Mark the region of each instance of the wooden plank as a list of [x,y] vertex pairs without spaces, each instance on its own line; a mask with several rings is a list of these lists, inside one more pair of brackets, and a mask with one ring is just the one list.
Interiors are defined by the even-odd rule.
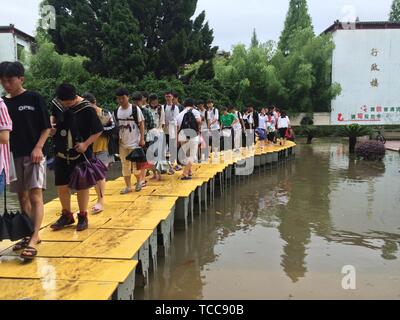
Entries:
[[[80,243],[77,242],[42,242],[41,244],[37,245],[38,255],[38,257],[63,257],[66,253],[70,251],[74,248]],[[11,248],[1,253],[3,254],[1,255],[8,256],[17,256],[21,253],[12,252]]]
[[130,274],[136,267],[139,262],[132,260],[113,260],[62,258],[37,258],[29,264],[23,264],[20,260],[15,257],[4,257],[0,259],[0,278],[29,279],[44,279],[47,281],[53,280],[82,281],[97,281],[104,282],[108,281],[113,282],[123,283]]
[[67,281],[57,280],[48,281],[38,280],[8,279],[0,279],[0,300],[106,300],[110,299],[112,295],[118,287],[118,282]]
[[92,236],[65,254],[66,257],[73,257],[113,259],[132,259],[135,254],[136,254],[153,233],[153,230],[136,230],[132,231],[126,230],[117,230],[119,229],[112,230],[102,229],[96,231]]
[[[170,211],[165,210],[157,212],[158,211],[150,211],[145,209],[141,209],[133,210],[128,210],[120,216],[111,220],[102,227],[102,229],[116,229],[139,230],[155,230],[161,221],[166,219],[169,215]],[[164,219],[159,218],[163,217]]]
[[[71,226],[59,231],[53,231],[50,227],[46,227],[46,228],[41,230],[40,234],[40,238],[44,241],[49,241],[70,242],[81,242],[85,240],[93,234],[97,230],[90,228],[86,230],[79,232],[76,231],[76,226]],[[90,225],[91,227],[91,221],[89,221]],[[105,223],[110,220],[109,218]]]

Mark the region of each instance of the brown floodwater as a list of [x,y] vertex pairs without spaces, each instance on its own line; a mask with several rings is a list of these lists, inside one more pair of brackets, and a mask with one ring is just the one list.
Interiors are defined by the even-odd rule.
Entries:
[[[159,261],[158,271],[151,278],[149,286],[137,294],[136,298],[147,299],[338,299],[400,299],[400,154],[388,153],[383,163],[368,163],[348,158],[346,145],[339,141],[319,141],[311,146],[299,144],[296,159],[268,172],[261,171],[247,179],[232,185],[223,198],[216,198],[215,204],[192,224],[187,232],[181,230],[176,232],[169,259]],[[355,289],[345,290],[342,286],[342,280],[346,275],[341,272],[344,266],[353,266],[355,273],[354,281]]]
[[[349,159],[346,145],[339,140],[318,140],[311,146],[299,144],[296,158],[271,171],[261,171],[230,186],[223,197],[216,196],[215,202],[209,210],[196,218],[187,231],[176,230],[169,257],[159,259],[157,272],[150,275],[150,282],[147,288],[136,292],[136,299],[243,299],[400,299],[400,154],[389,152],[382,163],[369,163]],[[342,289],[343,266],[354,266],[356,290],[346,290]],[[46,201],[56,197],[53,174],[49,171]],[[120,169],[117,165],[110,173],[110,178],[119,177]],[[14,196],[9,196],[9,207],[17,207],[17,202]]]

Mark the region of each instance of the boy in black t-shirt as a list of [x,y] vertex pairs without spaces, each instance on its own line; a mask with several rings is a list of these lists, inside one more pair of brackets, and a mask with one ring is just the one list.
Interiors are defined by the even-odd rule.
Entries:
[[22,250],[21,257],[25,259],[33,259],[37,254],[36,246],[40,241],[39,233],[44,214],[43,191],[46,187],[46,161],[44,148],[50,132],[51,127],[49,114],[43,98],[36,92],[25,90],[23,87],[25,71],[23,65],[19,62],[4,62],[0,64],[0,77],[1,83],[7,94],[3,99],[8,109],[8,111],[13,123],[13,130],[10,135],[10,144],[12,153],[14,158],[17,180],[11,183],[10,190],[18,195],[21,210],[30,216],[34,225],[34,232],[31,237],[22,240],[13,247],[14,251],[18,251]]
[[[52,113],[51,121],[54,127],[52,130],[54,153],[55,153],[55,182],[62,207],[62,214],[58,221],[50,227],[55,231],[60,230],[67,226],[74,224],[75,222],[71,208],[71,194],[69,186],[72,174],[77,165],[85,161],[85,155],[89,160],[93,155],[92,145],[101,135],[103,131],[103,126],[95,110],[88,101],[77,95],[75,88],[68,84],[62,84],[57,89],[56,94],[57,98],[53,100]],[[77,190],[77,194],[79,209],[77,231],[82,231],[88,228],[87,208],[89,203],[89,189]]]

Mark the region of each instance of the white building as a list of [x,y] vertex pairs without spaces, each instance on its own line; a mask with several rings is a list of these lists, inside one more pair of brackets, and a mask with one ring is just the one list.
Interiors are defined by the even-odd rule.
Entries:
[[342,92],[332,103],[331,124],[336,125],[356,123],[373,125],[400,124],[400,23],[378,22],[358,22],[354,24],[344,24],[337,22],[327,29],[325,33],[331,32],[336,47],[333,53],[332,62],[332,81],[341,84]]
[[8,26],[0,26],[0,61],[13,61],[20,60],[24,53],[32,53],[34,46],[35,42],[35,38],[17,29],[16,29],[14,25],[10,25]]

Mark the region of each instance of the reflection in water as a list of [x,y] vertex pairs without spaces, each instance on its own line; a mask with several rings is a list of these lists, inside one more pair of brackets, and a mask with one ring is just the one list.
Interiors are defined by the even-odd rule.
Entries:
[[[321,142],[311,146],[299,146],[297,159],[285,164],[276,170],[257,173],[232,185],[223,198],[218,198],[207,214],[197,218],[188,232],[178,231],[168,261],[160,263],[160,269],[147,289],[137,294],[137,298],[158,299],[205,299],[238,298],[248,299],[285,298],[400,298],[400,217],[398,210],[400,192],[398,167],[400,155],[388,154],[384,163],[367,163],[349,158],[346,152],[347,148],[339,142]],[[344,292],[341,288],[341,268],[349,264],[355,265],[360,274],[357,293]]]

